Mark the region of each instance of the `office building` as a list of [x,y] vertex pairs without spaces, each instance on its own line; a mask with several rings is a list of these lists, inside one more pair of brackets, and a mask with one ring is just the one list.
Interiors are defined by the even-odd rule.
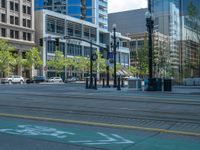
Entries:
[[[171,76],[175,78],[181,82],[184,78],[195,77],[200,77],[200,52],[199,50],[200,46],[200,42],[198,38],[200,34],[197,32],[200,25],[200,20],[196,17],[200,15],[200,0],[157,0],[152,2],[152,10],[155,19],[154,30],[169,37],[170,53],[171,72]],[[191,5],[193,6],[192,10],[196,9],[197,16],[189,16],[189,10]]]
[[[90,53],[90,43],[83,40],[91,41],[95,44],[92,45],[93,52],[97,51],[97,50],[103,53],[108,50],[108,46],[111,41],[111,35],[107,30],[107,32],[98,27],[98,25],[70,16],[45,9],[35,11],[36,31],[36,41],[37,45],[41,45],[39,43],[40,39],[43,39],[43,46],[39,46],[40,51],[42,52],[43,64],[43,68],[41,71],[41,75],[48,77],[56,76],[55,70],[51,68],[45,69],[47,65],[47,61],[51,59],[51,58],[55,56],[55,51],[56,47],[55,43],[55,39],[58,38],[60,39],[59,48],[63,53],[66,58],[70,57],[79,56],[83,56],[87,59],[89,59]],[[129,66],[129,49],[122,49],[123,45],[120,44],[120,49],[117,51],[121,51],[121,57],[120,61],[123,66]],[[77,72],[75,70],[71,71],[68,69],[64,69],[61,75],[63,79],[68,76],[76,76]],[[120,35],[120,42],[127,39]],[[78,39],[65,38],[68,36]]]
[[[16,52],[24,56],[25,52],[34,46],[35,46],[35,35],[34,8],[34,4],[33,0],[17,0],[19,1],[13,0],[0,0],[0,39],[6,40],[16,48]],[[18,68],[17,67],[13,73],[14,74],[16,74],[25,76],[29,76],[28,71],[23,68],[20,65]]]
[[[159,76],[163,77],[167,76],[172,78],[181,83],[185,78],[196,77],[200,77],[200,42],[198,37],[200,36],[199,32],[200,20],[197,18],[189,16],[189,6],[192,4],[197,11],[197,16],[200,16],[200,1],[198,0],[152,0],[152,10],[154,21],[154,34],[153,36],[154,40],[153,44],[154,48],[154,53],[158,54],[158,50],[160,51],[159,54],[163,54],[163,50],[164,48],[165,55],[171,59],[163,61],[162,66],[165,66],[165,71],[162,69],[158,71],[158,68],[164,68],[157,65],[156,60],[153,61],[153,72],[155,77]],[[109,30],[110,32],[112,29],[112,24],[116,23],[117,27],[117,31],[122,33],[130,37],[132,41],[130,42],[131,58],[131,64],[133,65],[137,64],[137,60],[134,59],[137,53],[138,48],[136,46],[141,44],[140,40],[147,41],[147,30],[146,26],[145,13],[148,9],[140,9],[138,10],[134,10],[108,14]]]
[[107,9],[107,0],[35,0],[35,6],[36,6],[35,10],[47,9],[50,10],[55,11],[55,12],[64,14],[83,20],[93,23],[97,25],[102,29],[106,30],[108,29],[108,25],[107,20],[108,22]]

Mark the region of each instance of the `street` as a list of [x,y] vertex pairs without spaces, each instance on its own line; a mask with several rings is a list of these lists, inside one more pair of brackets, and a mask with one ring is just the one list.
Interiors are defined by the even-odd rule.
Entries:
[[48,85],[34,84],[29,84],[19,85],[15,84],[13,85],[0,85],[0,149],[5,150],[31,150],[36,149],[47,150],[61,149],[78,150],[94,150],[98,149],[115,150],[142,150],[146,149],[151,150],[189,150],[196,150],[200,149],[200,102],[199,95],[185,94],[176,94],[134,91],[120,91],[110,88],[111,89],[86,90],[83,84],[52,84]]

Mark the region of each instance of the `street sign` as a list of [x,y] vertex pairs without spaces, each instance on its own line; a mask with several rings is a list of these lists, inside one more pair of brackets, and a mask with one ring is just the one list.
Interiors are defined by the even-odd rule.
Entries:
[[113,58],[113,52],[109,52],[109,58]]

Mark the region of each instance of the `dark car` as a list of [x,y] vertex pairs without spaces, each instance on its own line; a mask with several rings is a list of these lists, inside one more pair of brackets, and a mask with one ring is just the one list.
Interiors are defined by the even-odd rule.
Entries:
[[35,76],[31,79],[27,79],[26,82],[27,83],[39,83],[47,81],[45,80],[47,79],[43,76]]

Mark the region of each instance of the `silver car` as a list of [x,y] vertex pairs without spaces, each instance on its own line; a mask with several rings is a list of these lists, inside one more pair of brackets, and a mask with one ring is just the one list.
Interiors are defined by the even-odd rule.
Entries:
[[48,82],[63,82],[62,78],[60,77],[50,77],[52,78],[48,79]]
[[16,75],[11,75],[5,78],[2,78],[1,81],[1,83],[9,83],[7,84],[18,83],[23,84],[24,82],[24,78],[20,76]]

